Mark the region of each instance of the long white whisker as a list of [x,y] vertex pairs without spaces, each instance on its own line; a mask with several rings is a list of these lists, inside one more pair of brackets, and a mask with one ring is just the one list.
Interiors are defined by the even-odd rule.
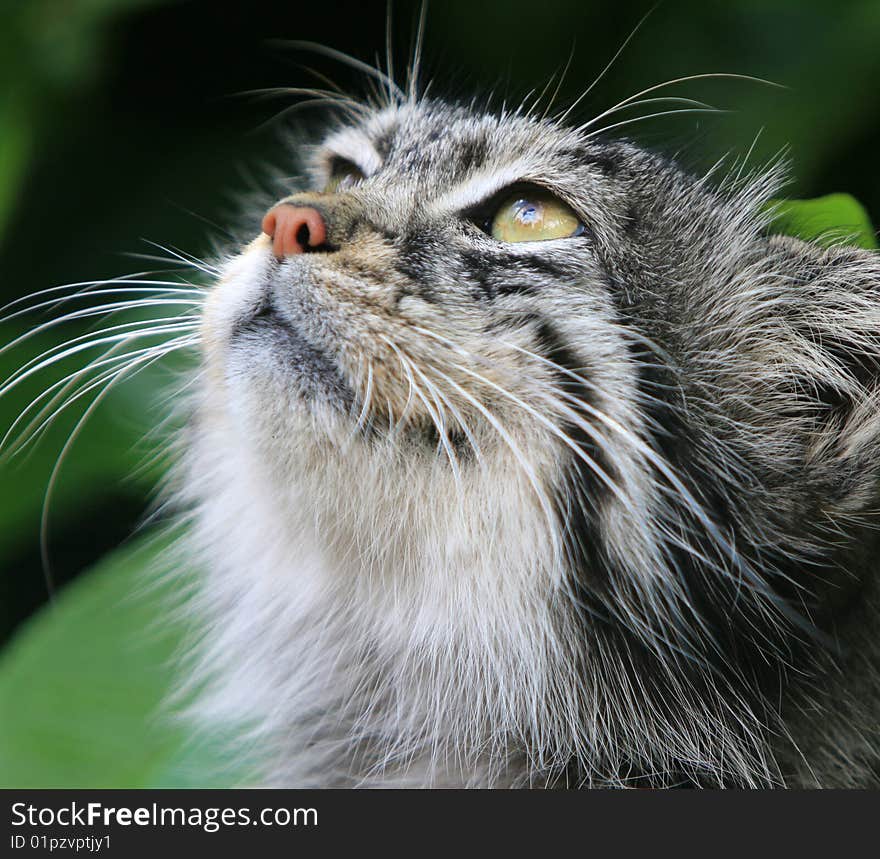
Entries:
[[[144,253],[145,252],[125,251],[121,255],[130,259],[135,259],[166,264],[175,267],[173,268],[155,270],[151,273],[176,273],[186,269],[193,269],[215,276],[220,275],[220,267],[211,264],[204,260],[197,260],[202,267],[184,258]],[[222,227],[211,222],[207,222],[211,226],[222,231]],[[190,213],[202,220],[205,220],[202,216]]]
[[729,79],[740,80],[764,84],[779,88],[785,88],[781,85],[764,79],[751,76],[732,73],[707,73],[703,74],[685,76],[663,82],[644,89],[623,100],[580,126],[578,130],[586,130],[613,113],[643,96],[675,84],[706,79]]
[[[195,330],[198,326],[198,317],[190,314],[181,314],[176,316],[136,320],[96,329],[54,345],[22,365],[7,378],[4,384],[11,382],[31,368],[43,362],[48,366],[66,356],[58,354],[64,350],[77,344],[100,344],[106,341],[100,336],[116,332],[137,332],[143,336],[165,333],[169,330],[166,326],[172,324],[186,327]],[[4,351],[16,343],[23,342],[35,332],[28,332],[6,347]]]
[[715,114],[728,113],[724,110],[715,108],[683,108],[681,109],[657,112],[614,123],[591,131],[587,137],[591,138],[599,135],[604,134],[613,129],[656,118],[675,115],[712,113]]
[[[386,8],[385,37],[385,52],[386,68],[385,73],[388,81],[395,81],[393,53],[393,47],[392,6],[391,0],[387,1]],[[388,97],[389,103],[393,103],[394,97],[393,89],[388,86]]]
[[379,69],[340,51],[314,42],[302,40],[273,40],[274,44],[291,47],[295,49],[310,51],[350,66],[376,79],[386,86],[398,101],[403,102],[407,101],[407,95],[386,73]]
[[[40,363],[29,362],[25,371],[18,371],[10,376],[0,388],[0,398],[27,378],[59,361],[85,350],[94,348],[99,345],[114,343],[131,338],[146,337],[183,331],[193,331],[198,324],[188,323],[173,325],[163,325],[143,330],[122,332],[108,337],[100,337],[64,350],[56,354],[51,355],[59,347],[55,347],[35,360]],[[115,326],[109,330],[130,327],[127,323],[125,326]],[[45,357],[49,353],[52,357]]]
[[447,375],[435,367],[434,372],[442,378],[466,400],[480,412],[502,439],[514,455],[515,459],[526,476],[534,491],[549,526],[548,533],[552,536],[553,542],[552,548],[554,562],[558,563],[560,551],[556,538],[555,520],[553,510],[539,479],[533,468],[515,441],[486,406],[468,392]]
[[[567,60],[558,76],[558,80],[552,94],[548,100],[547,105],[541,117],[544,121],[552,109],[558,97],[574,58],[575,51],[574,44],[572,44]],[[544,97],[548,90],[553,79],[551,76],[541,93],[526,113],[530,115]]]
[[[762,581],[756,580],[750,569],[742,563],[738,553],[708,516],[702,506],[687,489],[672,469],[645,441],[589,403],[576,399],[576,408],[588,413],[627,441],[638,455],[642,457],[658,470],[670,484],[677,498],[685,501],[687,507],[713,539],[716,546],[723,551],[724,556],[735,563],[741,574],[748,577],[750,585],[764,592],[767,588]],[[597,430],[574,409],[566,406],[554,398],[550,403],[599,444],[603,441]],[[514,344],[503,341],[504,345],[576,378],[580,382],[588,381],[552,361]],[[709,561],[695,548],[666,531],[666,538],[674,540],[679,546],[703,560]],[[446,341],[455,351],[464,356],[474,358],[466,350],[450,341]],[[428,329],[419,329],[427,335],[434,336]],[[726,568],[713,564],[721,572],[725,572]],[[547,419],[533,413],[542,423]],[[482,377],[482,381],[492,386],[491,382]],[[434,339],[447,340],[438,336]],[[467,372],[466,368],[458,368]]]
[[584,100],[595,87],[605,76],[638,32],[642,25],[653,12],[656,7],[652,7],[638,22],[602,70],[589,86],[567,109],[561,116],[558,121],[564,123],[573,110]]
[[[526,403],[520,398],[503,387],[472,370],[459,364],[456,368],[491,388],[521,408],[549,430],[576,454],[634,516],[637,515],[631,501],[617,484],[597,462],[578,444],[563,431],[551,420]],[[595,441],[602,442],[601,437],[593,427],[590,432]],[[585,430],[590,425],[584,425]]]
[[[0,449],[5,451],[19,424],[27,418],[28,414],[42,402],[49,399],[39,410],[29,424],[18,437],[30,437],[30,430],[46,411],[52,408],[77,382],[90,372],[108,364],[118,364],[125,361],[131,355],[144,350],[138,350],[134,353],[126,353],[120,354],[120,350],[127,344],[122,342],[112,346],[100,356],[81,368],[71,373],[44,389],[26,406],[21,410],[0,441]],[[9,454],[14,455],[14,448]]]
[[355,434],[363,430],[369,415],[373,392],[374,377],[372,364],[368,361],[367,366],[368,375],[367,380],[366,391],[363,398],[362,407],[355,426]]
[[[451,448],[449,441],[449,432],[443,414],[445,410],[444,407],[449,408],[449,403],[447,399],[427,377],[414,362],[412,365],[414,371],[422,380],[437,408],[443,422],[440,428],[442,436],[446,438],[445,447]],[[453,469],[457,483],[460,488],[460,472],[458,464],[458,457],[454,453],[454,460]]]
[[482,463],[484,460],[480,446],[462,413],[449,398],[444,395],[443,392],[434,386],[437,395],[455,419],[468,441],[473,451],[476,460]]
[[368,113],[369,108],[363,106],[356,110],[353,106],[341,101],[335,97],[315,97],[299,101],[278,111],[266,120],[258,125],[256,129],[258,131],[268,128],[290,115],[310,108],[331,106],[345,111],[355,121],[361,121]]
[[[117,353],[118,348],[129,344],[125,341],[116,344],[101,356],[81,369],[69,374],[44,390],[26,406],[7,430],[0,442],[0,447],[10,458],[16,455],[39,436],[59,414],[97,384],[120,370],[120,365],[127,365],[144,356],[154,355],[161,357],[184,348],[197,345],[197,337],[180,337],[167,342],[129,352]],[[108,366],[89,382],[87,387],[83,387],[65,400],[65,396],[76,383],[95,371]],[[30,420],[27,426],[16,436],[16,429],[29,413],[49,396],[49,399]],[[64,400],[48,420],[44,417],[60,400]]]
[[[110,317],[125,311],[162,306],[202,307],[203,302],[188,298],[182,299],[160,299],[136,299],[82,308],[51,319],[27,331],[8,343],[0,349],[0,354],[7,352],[16,346],[46,331],[72,321],[98,316],[103,317]],[[179,317],[165,317],[184,319],[188,315],[182,312]],[[147,323],[152,320],[148,318],[141,321]]]
[[48,481],[41,512],[40,523],[40,550],[46,585],[51,595],[54,591],[53,579],[49,554],[49,512],[52,495],[65,458],[85,424],[103,400],[120,380],[126,376],[137,372],[149,364],[134,365],[128,365],[104,387],[89,405],[74,427],[64,445],[53,468]]
[[[447,457],[456,479],[460,478],[459,470],[456,456],[450,445],[442,412],[435,409],[420,390],[418,384],[413,383],[413,391],[428,412],[438,432],[439,442]],[[402,365],[409,368],[414,373],[419,373],[418,368],[404,356],[401,350],[387,337],[380,335],[381,339],[392,349]]]
[[[689,510],[712,537],[718,547],[723,549],[726,557],[739,562],[739,554],[708,516],[704,508],[687,488],[669,464],[641,438],[616,420],[587,402],[578,401],[578,406],[623,438],[642,456],[668,480],[674,490],[686,503]],[[508,342],[508,347],[522,352],[534,358],[558,367],[556,363]],[[568,410],[569,418],[583,420],[572,410]],[[585,422],[585,428],[590,425]]]
[[9,302],[0,308],[0,314],[23,303],[45,295],[61,292],[65,290],[75,290],[72,295],[56,299],[57,303],[74,300],[80,297],[87,297],[94,293],[96,287],[118,285],[111,291],[118,291],[122,294],[128,292],[127,286],[131,284],[137,286],[164,285],[171,288],[179,287],[196,289],[207,294],[207,289],[186,281],[180,281],[145,279],[155,272],[142,272],[124,277],[69,283],[37,291]]
[[126,367],[152,364],[181,348],[193,345],[198,341],[191,340],[187,342],[168,344],[162,344],[162,348],[158,347],[139,353],[139,357],[132,359],[133,353],[129,353],[122,357],[129,358],[123,364],[104,371],[86,385],[70,396],[47,417],[42,422],[31,434],[31,438],[36,438],[54,422],[57,417],[90,391],[102,385],[106,380],[126,371]]
[[272,98],[296,95],[314,96],[322,100],[349,105],[356,108],[361,112],[366,110],[367,106],[339,90],[333,90],[311,87],[267,87],[238,92],[239,96],[255,96]]
[[147,239],[142,239],[145,243],[163,252],[180,261],[187,266],[194,268],[212,277],[218,275],[220,271],[217,267],[209,264],[191,254],[185,252],[173,247],[167,247],[157,242]]
[[416,102],[418,98],[418,90],[427,14],[427,0],[422,0],[420,8],[412,59],[408,76],[408,98],[410,102]]

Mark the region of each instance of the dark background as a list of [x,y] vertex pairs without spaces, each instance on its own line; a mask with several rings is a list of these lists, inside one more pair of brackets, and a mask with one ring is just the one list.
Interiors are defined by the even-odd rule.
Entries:
[[[270,121],[295,99],[269,101],[239,94],[257,88],[315,84],[304,65],[319,69],[352,93],[364,92],[363,76],[333,60],[270,44],[271,39],[311,39],[372,63],[385,50],[386,2],[161,2],[157,0],[25,0],[0,5],[0,303],[59,284],[122,275],[145,265],[124,254],[150,251],[145,238],[204,256],[224,237],[223,227],[238,217],[239,203],[271,168],[294,172],[284,134],[313,134],[322,115],[308,110]],[[735,1],[722,3],[666,1],[655,8],[621,56],[573,116],[584,120],[643,88],[684,75],[726,71],[783,83],[785,89],[737,80],[696,81],[680,85],[669,93],[705,99],[731,113],[662,118],[620,129],[648,145],[677,155],[694,169],[704,169],[726,153],[743,157],[759,135],[748,163],[757,165],[787,148],[794,180],[784,192],[794,197],[849,191],[880,221],[880,2]],[[561,107],[579,95],[596,77],[651,6],[642,2],[433,0],[427,18],[424,76],[433,80],[432,93],[463,99],[495,90],[497,103],[515,104],[572,60],[557,100]],[[139,381],[108,402],[67,458],[49,509],[51,571],[56,589],[131,534],[147,508],[154,476],[137,470],[143,452],[138,442],[154,415],[149,382]],[[0,639],[47,598],[39,550],[40,512],[48,476],[71,425],[62,423],[27,459],[0,466]],[[397,0],[391,19],[396,66],[405,67],[418,14],[418,4]],[[0,399],[0,433],[26,401],[14,396]],[[32,322],[0,323],[0,346]],[[23,360],[15,352],[0,357],[0,378]]]

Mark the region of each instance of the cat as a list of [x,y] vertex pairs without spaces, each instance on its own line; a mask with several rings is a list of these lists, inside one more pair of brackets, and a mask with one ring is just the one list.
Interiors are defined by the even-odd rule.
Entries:
[[492,111],[431,98],[388,82],[384,100],[342,102],[342,117],[309,153],[308,181],[265,210],[251,240],[222,257],[210,288],[187,297],[196,313],[168,342],[199,351],[171,494],[190,527],[180,547],[200,576],[188,610],[199,630],[187,671],[198,691],[193,717],[259,752],[258,783],[271,786],[576,787],[860,787],[880,785],[880,657],[876,512],[880,463],[880,257],[870,251],[769,236],[767,203],[785,177],[779,164],[743,177],[692,176],[666,157],[599,132],[606,113],[581,126],[528,109]]

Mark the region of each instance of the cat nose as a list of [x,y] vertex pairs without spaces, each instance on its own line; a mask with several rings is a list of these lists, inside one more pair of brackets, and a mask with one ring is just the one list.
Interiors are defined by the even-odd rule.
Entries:
[[276,257],[282,260],[285,256],[319,250],[327,241],[327,228],[323,215],[315,208],[307,206],[298,206],[288,203],[282,203],[275,206],[264,216],[261,227],[263,232],[273,239],[273,250]]

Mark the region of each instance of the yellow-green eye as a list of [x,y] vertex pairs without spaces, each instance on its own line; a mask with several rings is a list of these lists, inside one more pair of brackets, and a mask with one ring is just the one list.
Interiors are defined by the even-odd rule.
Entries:
[[354,186],[365,178],[363,172],[355,165],[350,162],[337,158],[332,162],[330,175],[324,189],[324,193],[338,193]]
[[580,235],[584,230],[584,226],[575,213],[569,206],[548,192],[536,189],[516,193],[506,199],[496,211],[489,226],[490,235],[499,241],[510,242],[538,241],[570,237]]

